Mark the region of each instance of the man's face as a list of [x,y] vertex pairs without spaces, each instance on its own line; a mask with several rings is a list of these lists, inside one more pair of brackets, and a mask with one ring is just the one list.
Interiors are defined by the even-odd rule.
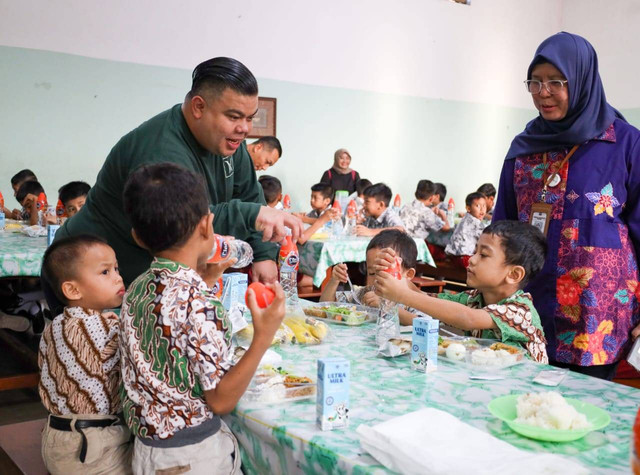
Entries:
[[274,165],[279,160],[280,156],[276,148],[271,149],[264,147],[261,143],[255,145],[250,153],[254,165],[255,171],[263,171]]
[[258,97],[242,95],[227,87],[218,97],[208,97],[196,96],[190,100],[189,106],[195,119],[192,132],[200,145],[214,154],[225,156],[229,156],[233,154],[251,131],[253,118],[258,108]]

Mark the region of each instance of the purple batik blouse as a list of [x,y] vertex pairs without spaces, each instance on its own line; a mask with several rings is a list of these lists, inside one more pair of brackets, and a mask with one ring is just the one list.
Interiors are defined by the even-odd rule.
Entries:
[[[585,366],[611,364],[625,357],[630,343],[630,332],[638,324],[640,291],[637,260],[640,244],[640,130],[617,118],[601,135],[581,145],[560,171],[563,182],[547,191],[545,202],[552,206],[552,216],[547,235],[549,249],[543,270],[525,289],[530,292],[541,319],[547,341],[547,351],[552,361]],[[508,219],[528,222],[532,204],[541,201],[544,169],[542,152],[506,160],[502,169],[499,192],[493,214],[493,221]],[[548,151],[547,166],[558,166],[570,149]]]

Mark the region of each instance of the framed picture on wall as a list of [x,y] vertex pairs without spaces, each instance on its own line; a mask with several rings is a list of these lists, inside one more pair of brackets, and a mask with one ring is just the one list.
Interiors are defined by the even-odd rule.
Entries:
[[259,97],[258,111],[257,112],[253,119],[253,127],[251,133],[247,136],[253,138],[258,138],[266,136],[276,136],[276,98]]

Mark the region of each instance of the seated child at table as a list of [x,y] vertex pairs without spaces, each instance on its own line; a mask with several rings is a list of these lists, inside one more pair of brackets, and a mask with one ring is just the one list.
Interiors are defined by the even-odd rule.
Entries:
[[446,186],[442,183],[435,183],[436,190],[434,199],[432,203],[432,207],[440,209],[446,213],[448,206],[448,202],[445,202],[446,194],[447,194],[447,190]]
[[394,210],[389,207],[392,195],[391,189],[383,183],[378,183],[367,187],[364,191],[364,205],[363,207],[366,217],[362,225],[356,225],[356,236],[374,236],[382,231],[386,229],[393,229],[404,230],[404,225],[401,219]]
[[326,210],[330,208],[333,200],[334,192],[330,185],[323,183],[317,183],[311,187],[311,194],[310,205],[312,210],[306,214],[302,213],[294,213],[294,215],[300,217],[305,224],[313,224]]
[[494,186],[490,183],[485,183],[478,188],[477,192],[481,193],[485,195],[486,203],[487,210],[484,219],[490,222],[492,218],[492,212],[494,204],[497,191]]
[[274,302],[265,309],[258,308],[254,291],[249,290],[248,305],[252,315],[255,334],[249,349],[236,364],[232,364],[231,339],[231,323],[224,308],[211,288],[220,276],[220,267],[206,263],[214,243],[213,215],[210,211],[204,182],[198,175],[174,164],[162,163],[141,167],[130,176],[123,193],[124,207],[135,241],[154,256],[149,269],[132,282],[124,298],[120,321],[124,416],[135,437],[132,466],[135,474],[184,473],[190,466],[190,473],[240,473],[240,455],[236,439],[220,417],[234,408],[247,387],[284,316],[284,292],[278,283],[269,286],[276,292]]
[[353,199],[356,203],[358,215],[361,215],[364,202],[364,191],[367,187],[372,185],[371,181],[365,178],[361,178],[356,181],[356,189],[348,198],[349,202]]
[[[17,192],[22,184],[27,181],[37,181],[37,177],[35,175],[32,171],[28,169],[24,169],[14,175],[11,179],[11,184],[13,191],[14,198],[17,196]],[[7,219],[13,219],[18,220],[22,219],[22,211],[18,209],[15,209],[12,211],[5,207],[3,210]]]
[[521,290],[543,267],[547,248],[545,238],[538,229],[526,223],[515,221],[501,221],[492,224],[485,229],[479,239],[476,251],[471,258],[467,272],[467,284],[475,289],[456,294],[442,293],[434,296],[418,291],[413,291],[380,269],[387,268],[398,253],[392,248],[381,251],[375,265],[377,270],[375,282],[376,291],[380,296],[417,309],[447,324],[472,333],[474,337],[498,339],[506,343],[514,343],[524,346],[534,361],[547,364],[546,341],[539,316],[533,304],[531,295]]
[[446,254],[453,257],[452,261],[461,267],[467,268],[470,257],[475,251],[477,241],[486,225],[483,219],[486,213],[486,200],[484,194],[475,192],[468,195],[465,200],[466,208],[467,212],[460,222],[455,228],[449,244],[445,248]]
[[130,431],[117,415],[122,411],[119,385],[121,381],[118,322],[116,314],[107,310],[121,305],[125,290],[113,249],[99,237],[79,235],[58,240],[47,249],[43,262],[43,271],[58,299],[66,305],[64,309],[45,330],[40,340],[38,360],[40,369],[39,393],[43,404],[50,414],[42,434],[42,453],[46,468],[51,474],[86,473],[131,473],[131,456]]
[[17,201],[22,205],[22,211],[19,212],[19,219],[26,221],[31,225],[39,224],[38,221],[38,214],[37,203],[39,194],[44,193],[44,189],[39,182],[30,180],[24,182],[17,191],[16,196]]
[[[338,291],[338,286],[347,282],[347,265],[343,263],[333,266],[331,276],[321,294],[320,301],[335,301],[355,304],[359,302],[363,305],[377,308],[380,304],[380,298],[375,294],[373,286],[375,278],[375,263],[381,250],[387,248],[393,248],[397,256],[401,259],[402,279],[403,284],[410,288],[416,288],[410,281],[414,277],[418,251],[415,242],[407,233],[397,230],[385,230],[371,239],[366,250],[366,286],[356,286],[348,291]],[[399,315],[401,323],[410,325],[414,316],[423,314],[414,310],[400,306]]]
[[262,175],[258,180],[263,189],[263,193],[268,207],[279,209],[282,209],[281,199],[282,201],[282,186],[279,179],[270,175]]
[[404,224],[407,231],[412,237],[425,240],[431,232],[446,231],[450,229],[444,212],[437,207],[432,209],[434,198],[437,197],[435,184],[428,180],[419,180],[415,193],[415,198],[411,203],[404,206],[400,212],[400,217]]
[[59,199],[62,203],[69,218],[76,214],[84,205],[86,201],[86,198],[91,188],[90,185],[82,181],[72,181],[62,186],[59,190]]

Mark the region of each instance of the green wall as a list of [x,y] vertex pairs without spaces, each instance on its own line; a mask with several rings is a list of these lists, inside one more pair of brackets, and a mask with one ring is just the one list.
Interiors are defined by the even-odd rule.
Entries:
[[[534,110],[315,86],[259,78],[261,96],[278,97],[277,134],[283,143],[284,155],[281,161],[266,173],[279,176],[296,209],[308,209],[309,188],[332,163],[333,152],[340,147],[349,148],[353,157],[352,166],[372,181],[385,181],[406,200],[411,199],[417,181],[424,178],[444,182],[460,208],[465,195],[487,180],[497,184],[501,164],[511,139],[534,115]],[[21,168],[33,168],[50,196],[67,181],[81,179],[93,183],[106,155],[119,138],[148,118],[182,100],[190,85],[190,70],[125,63],[22,48],[0,47],[0,70],[4,71],[0,99],[0,187],[10,208],[15,205],[9,184],[10,177]],[[624,111],[632,122],[640,123],[640,109]]]

